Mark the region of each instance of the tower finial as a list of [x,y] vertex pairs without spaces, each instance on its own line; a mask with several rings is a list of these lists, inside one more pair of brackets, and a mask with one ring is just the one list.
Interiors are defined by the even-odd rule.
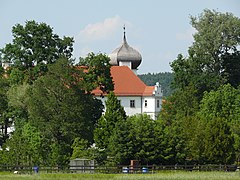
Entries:
[[126,35],[125,35],[126,33],[125,28],[126,30],[125,25],[125,23],[123,27],[124,32],[124,36],[123,40],[125,44],[126,42]]

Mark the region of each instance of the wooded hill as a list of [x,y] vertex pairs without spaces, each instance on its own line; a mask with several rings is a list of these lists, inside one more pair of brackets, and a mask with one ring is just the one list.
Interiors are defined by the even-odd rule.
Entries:
[[163,96],[166,97],[167,97],[172,94],[173,90],[173,87],[172,89],[171,84],[173,80],[173,73],[169,72],[161,72],[159,73],[150,73],[138,75],[138,76],[146,85],[151,86],[153,86],[157,83],[155,82],[159,82],[162,87],[163,92]]

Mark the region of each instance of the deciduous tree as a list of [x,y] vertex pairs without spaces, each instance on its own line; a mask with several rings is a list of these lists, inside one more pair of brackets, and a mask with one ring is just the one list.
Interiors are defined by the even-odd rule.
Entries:
[[68,37],[64,37],[61,39],[58,35],[53,33],[53,29],[45,23],[38,23],[34,21],[26,21],[25,27],[21,24],[17,24],[12,28],[13,38],[13,42],[8,44],[1,50],[2,56],[2,61],[7,62],[13,64],[13,67],[17,68],[22,71],[24,71],[25,77],[27,81],[31,82],[41,75],[47,71],[47,67],[46,64],[51,64],[55,62],[58,58],[63,57],[71,58],[73,49],[73,38]]
[[194,85],[198,92],[200,98],[202,97],[204,91],[216,90],[219,86],[228,82],[234,83],[235,85],[240,83],[240,82],[236,82],[236,71],[229,71],[230,63],[232,63],[230,67],[239,67],[239,62],[237,61],[230,60],[230,58],[238,57],[239,52],[238,47],[240,43],[239,37],[240,33],[240,19],[232,14],[228,13],[221,13],[214,11],[209,10],[205,10],[199,17],[191,17],[191,22],[192,26],[196,29],[196,33],[194,35],[194,41],[193,45],[188,49],[189,56],[185,58],[180,55],[171,65],[172,68],[175,74],[174,83],[176,88],[182,88],[190,84]]
[[6,78],[0,75],[0,128],[1,126],[0,135],[0,147],[5,142],[8,137],[8,127],[10,126],[10,122],[8,116],[7,117],[8,109],[8,105],[7,92],[9,88],[10,87],[9,82]]
[[30,117],[30,122],[40,130],[46,142],[45,150],[48,151],[48,150],[52,151],[51,157],[57,164],[66,163],[67,156],[70,157],[72,152],[71,146],[75,138],[78,137],[88,140],[89,143],[93,142],[93,129],[97,119],[101,116],[103,106],[102,106],[100,101],[96,99],[90,94],[86,94],[83,83],[80,78],[83,73],[83,70],[73,68],[66,59],[61,59],[55,64],[49,67],[49,72],[44,76],[35,81],[29,93],[28,110]]
[[94,89],[99,88],[103,93],[107,93],[114,90],[114,86],[113,84],[111,75],[110,70],[111,65],[110,64],[110,58],[107,56],[101,53],[96,55],[93,53],[89,53],[87,57],[83,58],[80,58],[80,61],[78,65],[79,65],[86,68],[86,72],[85,72],[83,77],[83,81],[85,81],[85,88],[87,92],[91,92]]

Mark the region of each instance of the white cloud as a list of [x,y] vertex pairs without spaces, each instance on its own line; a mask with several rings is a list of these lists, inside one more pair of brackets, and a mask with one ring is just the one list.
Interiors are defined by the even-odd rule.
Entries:
[[191,28],[185,31],[186,32],[181,32],[176,34],[176,39],[178,40],[182,40],[193,41],[193,34],[197,31],[193,28]]
[[91,47],[86,46],[84,47],[80,47],[82,48],[78,50],[80,51],[75,52],[74,56],[77,57],[85,57],[91,52],[93,52],[93,49],[89,48]]
[[104,19],[102,22],[94,23],[96,24],[89,24],[82,30],[80,32],[77,37],[77,40],[84,42],[89,42],[111,38],[115,33],[118,30],[125,24],[130,24],[122,19],[120,16],[116,15],[116,16]]
[[88,53],[92,52],[97,53],[101,52],[106,53],[106,51],[110,52],[112,50],[117,46],[116,42],[119,42],[116,40],[120,39],[119,34],[121,31],[123,34],[123,28],[124,24],[126,25],[127,29],[133,29],[133,25],[129,22],[121,18],[120,16],[116,15],[117,16],[110,17],[102,20],[102,21],[87,25],[82,29],[79,32],[75,37],[74,50],[73,54],[77,61],[79,57],[85,57]]

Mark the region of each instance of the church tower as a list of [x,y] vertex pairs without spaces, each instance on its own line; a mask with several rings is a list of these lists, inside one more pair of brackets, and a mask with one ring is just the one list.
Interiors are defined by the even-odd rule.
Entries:
[[[122,45],[116,49],[109,55],[110,59],[111,69],[111,73],[112,79],[114,83],[114,93],[117,97],[124,109],[127,115],[130,116],[137,114],[145,114],[149,115],[152,119],[156,120],[161,109],[162,105],[162,90],[160,84],[158,83],[154,86],[148,86],[137,76],[136,72],[139,65],[141,64],[142,58],[141,54],[136,50],[127,44],[125,28],[124,26],[124,32]],[[92,92],[98,99],[102,101],[103,105],[106,107],[107,94],[102,94],[102,91],[98,88],[92,91]]]
[[110,59],[110,64],[114,66],[127,66],[131,69],[136,73],[136,71],[139,65],[141,64],[142,58],[141,54],[136,50],[135,49],[128,45],[126,38],[125,26],[122,28],[124,29],[124,33],[122,45],[114,50],[109,56],[111,60]]

